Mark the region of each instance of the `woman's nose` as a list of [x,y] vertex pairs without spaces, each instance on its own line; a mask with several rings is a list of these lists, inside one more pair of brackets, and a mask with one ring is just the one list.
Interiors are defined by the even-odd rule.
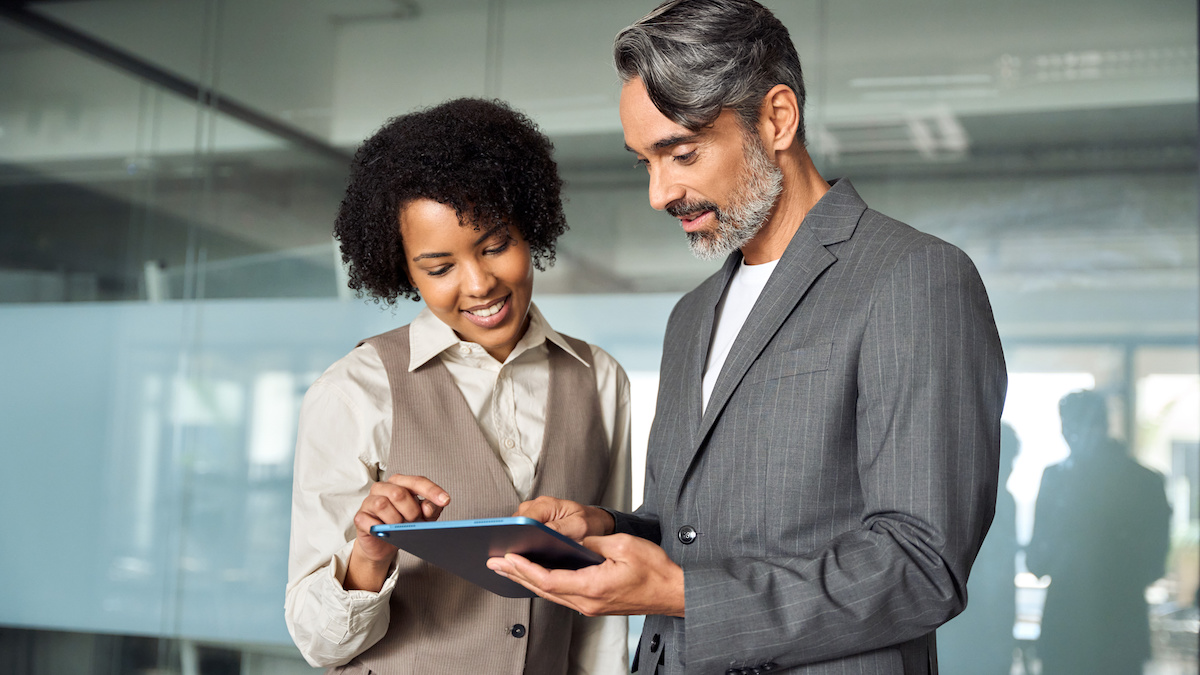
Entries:
[[495,286],[495,277],[486,266],[477,262],[463,264],[463,290],[465,294],[475,297],[486,297]]

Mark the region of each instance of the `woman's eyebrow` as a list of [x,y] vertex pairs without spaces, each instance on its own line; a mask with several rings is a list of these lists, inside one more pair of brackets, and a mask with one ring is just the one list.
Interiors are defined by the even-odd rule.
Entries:
[[423,253],[416,256],[411,261],[416,262],[422,259],[435,258],[450,257],[451,253],[439,252],[433,253]]
[[489,229],[483,232],[483,234],[472,245],[477,246],[495,235],[499,231],[508,227],[507,223],[502,222],[494,225]]
[[[475,241],[473,245],[477,246],[496,234],[499,231],[507,227],[507,223],[499,223],[487,230]],[[449,257],[452,255],[447,252],[431,252],[427,253],[422,253],[412,258],[412,262],[416,262],[423,259],[428,259]]]

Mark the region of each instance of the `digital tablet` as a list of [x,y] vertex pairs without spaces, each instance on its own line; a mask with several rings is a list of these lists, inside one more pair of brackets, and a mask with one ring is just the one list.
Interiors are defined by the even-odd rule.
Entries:
[[534,593],[517,583],[500,576],[485,566],[490,557],[501,557],[507,553],[516,553],[548,569],[578,569],[605,561],[603,557],[527,516],[499,518],[422,522],[374,525],[370,532],[405,551],[504,597],[535,597]]

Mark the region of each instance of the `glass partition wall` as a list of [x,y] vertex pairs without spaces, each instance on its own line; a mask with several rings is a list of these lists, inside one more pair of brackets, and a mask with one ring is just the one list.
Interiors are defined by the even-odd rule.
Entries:
[[[0,10],[0,334],[6,376],[0,387],[0,437],[8,465],[0,474],[0,573],[0,671],[16,673],[308,673],[283,625],[292,452],[299,400],[317,375],[361,339],[405,323],[420,309],[414,302],[387,311],[350,295],[330,231],[354,147],[390,116],[459,95],[498,96],[531,115],[556,142],[571,230],[561,241],[556,266],[536,279],[540,308],[559,329],[600,345],[622,361],[634,384],[635,489],[638,493],[666,317],[675,300],[716,268],[691,258],[672,220],[648,208],[645,179],[623,148],[609,51],[613,34],[656,4],[639,0],[587,3],[566,0],[244,0],[65,0],[17,3]],[[984,275],[1004,342],[1011,381],[1004,418],[1015,439],[996,521],[972,578],[969,609],[938,633],[942,672],[1053,674],[1043,656],[1058,631],[1042,621],[1056,582],[1026,556],[1053,517],[1041,480],[1072,462],[1057,406],[1064,394],[1088,388],[1103,395],[1114,448],[1161,476],[1162,496],[1114,499],[1103,520],[1075,515],[1091,494],[1052,507],[1072,536],[1060,553],[1086,559],[1092,536],[1114,539],[1123,521],[1166,534],[1163,546],[1136,537],[1106,556],[1123,565],[1156,557],[1162,572],[1143,589],[1146,610],[1066,606],[1068,625],[1098,620],[1127,638],[1104,648],[1133,650],[1141,624],[1149,627],[1148,674],[1196,674],[1200,415],[1196,7],[1182,1],[1011,3],[778,0],[767,3],[789,27],[806,69],[808,146],[825,177],[849,177],[869,205],[964,248]],[[1169,512],[1141,508],[1161,497]]]

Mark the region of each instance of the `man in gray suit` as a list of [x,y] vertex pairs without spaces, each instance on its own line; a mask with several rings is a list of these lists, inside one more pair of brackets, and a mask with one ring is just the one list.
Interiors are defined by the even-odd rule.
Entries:
[[936,673],[935,629],[963,609],[968,571],[992,520],[997,486],[1000,415],[1007,381],[1002,353],[986,292],[971,261],[958,249],[868,208],[846,178],[828,184],[818,173],[804,147],[802,69],[786,29],[771,13],[753,0],[671,0],[617,36],[614,55],[623,84],[619,109],[627,147],[649,171],[651,205],[678,218],[696,255],[727,258],[722,269],[680,300],[670,317],[665,338],[657,410],[649,441],[644,504],[632,515],[546,498],[525,504],[519,513],[541,520],[606,556],[606,563],[577,571],[548,571],[514,554],[488,562],[493,569],[583,614],[648,614],[636,660],[638,673]]

